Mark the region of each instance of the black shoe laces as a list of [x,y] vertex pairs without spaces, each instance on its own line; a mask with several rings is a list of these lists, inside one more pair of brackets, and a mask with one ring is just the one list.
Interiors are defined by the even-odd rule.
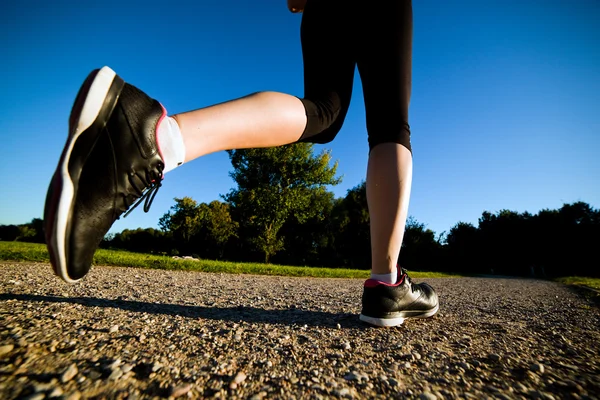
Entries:
[[148,212],[157,193],[161,186],[162,186],[163,166],[159,165],[156,171],[153,171],[152,176],[148,176],[150,183],[145,189],[140,189],[132,178],[137,175],[130,175],[129,180],[132,186],[135,190],[138,196],[142,196],[131,207],[126,204],[128,208],[127,212],[123,216],[124,218],[128,216],[138,205],[144,201],[144,212]]
[[402,268],[401,269],[401,274],[403,274],[405,279],[411,287],[411,291],[414,292],[416,289],[416,285],[414,285],[413,286],[411,277],[408,275],[408,271],[406,269]]

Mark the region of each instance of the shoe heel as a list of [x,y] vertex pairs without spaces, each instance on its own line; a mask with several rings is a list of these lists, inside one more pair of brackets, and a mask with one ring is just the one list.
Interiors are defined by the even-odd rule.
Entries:
[[[119,85],[118,89],[119,94],[124,83],[110,67],[105,67],[92,71],[81,86],[77,95],[69,117],[70,136],[77,136],[90,127],[100,114],[105,102],[111,91],[111,87]],[[118,97],[118,93],[115,97],[115,104]]]

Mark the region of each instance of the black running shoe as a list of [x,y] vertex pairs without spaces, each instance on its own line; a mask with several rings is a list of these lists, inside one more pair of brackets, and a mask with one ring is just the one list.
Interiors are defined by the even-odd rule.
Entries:
[[362,301],[362,310],[360,316],[360,320],[375,326],[390,327],[402,324],[405,318],[425,318],[430,317],[437,313],[439,306],[438,297],[433,288],[426,283],[414,284],[403,270],[396,284],[388,284],[372,279],[365,280]]
[[95,251],[112,225],[126,210],[135,208],[142,200],[146,200],[144,210],[148,210],[162,181],[164,165],[156,141],[156,128],[167,113],[159,102],[150,98],[138,89],[126,83],[110,68],[104,67],[91,72],[81,87],[73,105],[69,120],[69,135],[47,193],[44,214],[44,229],[51,262],[54,272],[66,282],[73,283],[84,277],[89,271]]

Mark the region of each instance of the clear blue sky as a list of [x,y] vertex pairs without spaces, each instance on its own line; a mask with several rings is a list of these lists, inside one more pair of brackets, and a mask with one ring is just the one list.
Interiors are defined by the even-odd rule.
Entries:
[[[414,5],[413,93],[410,112],[414,153],[414,175],[410,214],[438,234],[461,221],[476,224],[483,211],[497,212],[502,209],[535,213],[544,208],[557,209],[564,203],[583,201],[600,208],[600,2],[593,0],[515,0],[457,1],[415,0]],[[79,86],[90,70],[107,64],[126,80],[161,101],[171,114],[202,107],[261,90],[275,90],[301,96],[303,87],[299,29],[301,17],[287,11],[285,0],[238,1],[207,0],[161,2],[155,1],[22,1],[5,4],[0,15],[0,42],[3,56],[0,65],[0,131],[2,147],[0,166],[0,224],[20,224],[42,216],[46,190],[66,138],[68,115]],[[173,197],[190,196],[201,203],[218,199],[233,187],[228,156],[225,152],[206,156],[169,173],[148,215],[140,209],[114,224],[112,231],[141,227],[157,227],[158,219],[174,204]],[[331,189],[339,198],[364,179],[368,149],[360,81],[356,78],[352,104],[344,127],[333,143],[317,146],[315,150],[330,149],[344,181]]]

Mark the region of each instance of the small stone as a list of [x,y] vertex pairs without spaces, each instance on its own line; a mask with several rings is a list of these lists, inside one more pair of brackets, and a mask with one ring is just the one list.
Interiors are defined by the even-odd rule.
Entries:
[[45,398],[45,394],[43,393],[35,393],[28,396],[22,398],[22,400],[42,400]]
[[497,354],[493,353],[492,353],[488,355],[488,359],[493,362],[499,362],[501,360],[501,356]]
[[162,364],[161,364],[158,362],[154,362],[151,369],[152,372],[156,372],[162,368]]
[[65,400],[80,400],[81,398],[81,394],[79,391],[75,391],[63,397],[64,399]]
[[63,395],[63,390],[59,387],[55,387],[49,392],[48,397],[48,398],[52,398],[59,397]]
[[256,394],[251,397],[250,396],[250,400],[261,400],[267,396],[269,394],[265,391],[262,391]]
[[95,370],[90,370],[92,371],[87,372],[87,376],[90,380],[94,381],[100,379],[102,375],[101,373]]
[[360,381],[360,377],[358,373],[354,371],[349,373],[344,376],[344,379],[351,381],[353,380]]
[[437,397],[433,393],[425,391],[426,392],[421,393],[419,397],[420,400],[437,400]]
[[48,391],[51,387],[49,383],[35,382],[31,385],[33,392],[33,393],[37,393],[44,392]]
[[530,369],[532,372],[536,372],[540,374],[543,374],[545,369],[543,364],[537,363],[535,363],[530,365]]
[[237,373],[233,380],[233,383],[238,384],[238,385],[243,382],[246,378],[247,377],[245,373],[241,371]]
[[522,393],[527,393],[529,389],[526,386],[519,382],[515,382],[513,385],[514,389]]
[[121,366],[121,371],[124,373],[130,372],[134,367],[134,365],[132,364],[125,364]]
[[110,333],[114,333],[118,331],[119,329],[119,325],[114,325],[110,327],[109,332]]
[[115,381],[119,379],[119,378],[123,376],[123,371],[120,369],[118,368],[113,370],[108,378],[110,380]]
[[62,383],[65,383],[69,381],[75,377],[78,372],[78,370],[76,364],[71,364],[62,374],[60,379]]
[[180,385],[171,387],[170,396],[175,398],[186,395],[189,393],[193,386],[192,384],[186,384],[184,385]]
[[6,345],[0,346],[0,357],[3,357],[8,354],[14,349],[14,345],[10,344]]
[[109,365],[109,369],[112,371],[118,368],[121,364],[121,359],[116,359]]

